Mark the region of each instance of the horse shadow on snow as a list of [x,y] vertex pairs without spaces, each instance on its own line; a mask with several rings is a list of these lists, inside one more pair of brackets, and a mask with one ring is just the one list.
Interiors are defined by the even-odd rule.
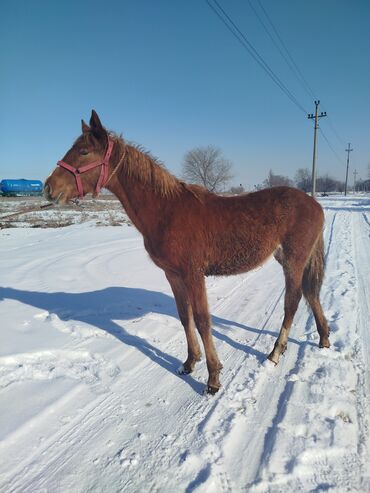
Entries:
[[[77,293],[55,292],[50,293],[15,289],[8,287],[0,287],[0,300],[11,299],[46,311],[50,314],[54,314],[63,321],[71,320],[94,326],[110,334],[126,345],[134,347],[163,368],[173,374],[177,374],[177,368],[182,364],[179,360],[156,347],[144,338],[130,333],[122,326],[118,324],[113,320],[128,321],[142,317],[149,313],[153,313],[178,318],[176,306],[173,297],[162,293],[143,289],[122,287],[111,287],[96,291]],[[235,349],[253,355],[262,363],[267,358],[265,354],[234,340],[224,333],[232,326],[244,329],[253,333],[260,333],[261,330],[215,316],[213,316],[213,335],[218,339],[227,343]],[[177,375],[181,379],[186,381],[197,393],[202,393],[204,385],[196,381],[189,375]],[[263,329],[264,333],[276,337],[278,333]],[[290,339],[289,341],[300,344],[296,339]],[[223,329],[223,333],[219,331],[215,327]],[[183,330],[179,321],[179,329]]]

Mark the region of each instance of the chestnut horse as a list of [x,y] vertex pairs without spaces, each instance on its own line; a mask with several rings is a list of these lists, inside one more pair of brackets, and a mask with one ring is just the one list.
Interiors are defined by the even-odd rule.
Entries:
[[89,125],[82,121],[82,133],[45,182],[45,195],[48,200],[63,203],[87,193],[97,194],[103,186],[117,196],[132,222],[143,236],[145,248],[154,263],[164,271],[173,291],[180,319],[186,334],[188,349],[187,359],[178,371],[186,374],[191,372],[202,355],[195,331],[195,325],[203,342],[209,376],[206,390],[213,394],[220,388],[219,373],[222,368],[213,342],[204,276],[238,274],[256,268],[273,254],[282,266],[285,277],[285,296],[284,317],[280,333],[268,358],[276,364],[287,345],[289,331],[300,300],[303,294],[314,315],[320,339],[319,347],[329,347],[329,329],[319,299],[319,295],[324,273],[323,230],[324,215],[321,207],[313,198],[294,188],[278,187],[232,197],[219,196],[199,186],[187,184],[175,178],[150,156],[139,148],[128,144],[121,138],[105,129],[94,110]]

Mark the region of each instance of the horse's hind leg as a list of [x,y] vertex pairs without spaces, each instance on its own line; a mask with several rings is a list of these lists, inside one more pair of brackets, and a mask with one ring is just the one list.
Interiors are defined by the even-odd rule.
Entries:
[[330,347],[329,336],[330,330],[325,316],[323,312],[319,297],[324,275],[324,258],[323,239],[321,234],[316,243],[310,258],[304,270],[302,285],[303,294],[308,303],[311,308],[315,318],[317,328],[320,338],[319,347]]
[[315,296],[311,296],[311,294],[307,294],[303,292],[306,299],[313,312],[315,319],[317,330],[320,336],[319,347],[322,348],[326,347],[326,348],[330,347],[329,334],[330,336],[330,329],[327,323],[327,321],[322,308],[319,298]]
[[166,276],[171,286],[175,299],[180,320],[184,328],[186,336],[188,348],[188,355],[186,360],[178,370],[179,373],[184,374],[188,374],[192,372],[196,363],[201,359],[201,353],[199,344],[195,333],[192,309],[186,287],[181,277],[175,274],[169,273],[166,272]]
[[289,332],[302,295],[302,285],[303,265],[299,262],[295,262],[282,257],[277,260],[282,264],[284,271],[286,287],[284,309],[284,317],[280,332],[273,349],[268,358],[271,361],[276,364],[278,363],[281,355],[286,349],[287,345]]
[[219,380],[219,376],[222,366],[218,358],[213,341],[211,329],[211,323],[207,299],[204,277],[199,275],[190,277],[192,278],[188,280],[187,284],[189,296],[193,311],[194,320],[203,342],[205,352],[208,371],[209,375],[207,387],[207,392],[213,394],[217,392],[221,385]]

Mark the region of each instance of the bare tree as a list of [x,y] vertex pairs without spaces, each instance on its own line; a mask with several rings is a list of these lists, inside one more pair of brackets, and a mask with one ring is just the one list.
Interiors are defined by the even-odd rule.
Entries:
[[192,183],[200,184],[212,192],[218,192],[223,191],[226,185],[232,178],[231,172],[232,163],[223,156],[222,152],[219,148],[212,146],[205,147],[200,147],[192,149],[185,154],[182,169],[182,175],[184,179]]
[[318,177],[316,183],[316,188],[317,192],[324,192],[343,191],[344,189],[344,183],[337,180],[331,177],[327,174],[326,175]]
[[295,177],[295,181],[297,188],[298,188],[306,192],[310,191],[312,187],[312,179],[309,170],[306,168],[301,168],[297,170]]
[[[326,193],[326,192],[341,191],[344,189],[344,183],[341,182],[327,175],[317,177],[316,182],[316,191]],[[308,193],[311,189],[312,179],[309,171],[307,168],[303,169],[302,168],[297,170],[295,177],[296,187]]]
[[292,180],[291,181],[288,177],[281,175],[277,175],[272,172],[270,169],[269,173],[268,178],[264,180],[263,185],[266,189],[267,188],[278,186],[291,186],[293,185]]

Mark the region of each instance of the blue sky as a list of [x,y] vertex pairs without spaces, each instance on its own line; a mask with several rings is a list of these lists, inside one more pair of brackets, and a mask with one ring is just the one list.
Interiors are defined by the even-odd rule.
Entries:
[[[314,99],[299,82],[267,35],[247,0],[218,0],[222,6],[273,70],[295,96],[304,111],[291,102],[236,40],[204,0],[115,0],[99,1],[3,0],[0,4],[0,178],[45,178],[79,133],[81,118],[88,119],[92,108],[96,109],[105,125],[130,140],[141,144],[164,162],[171,172],[180,176],[182,159],[186,151],[196,146],[215,145],[233,162],[234,184],[242,183],[248,190],[265,179],[269,170],[293,177],[298,168],[312,168],[313,123],[304,112],[314,112]],[[260,0],[316,97],[321,100],[321,110],[327,111],[329,117],[320,119],[320,125],[334,152],[319,133],[318,147],[318,175],[327,173],[344,180],[347,142],[352,143],[350,182],[354,167],[365,180],[370,159],[370,5],[369,0]],[[258,0],[250,0],[255,9],[263,16]]]

